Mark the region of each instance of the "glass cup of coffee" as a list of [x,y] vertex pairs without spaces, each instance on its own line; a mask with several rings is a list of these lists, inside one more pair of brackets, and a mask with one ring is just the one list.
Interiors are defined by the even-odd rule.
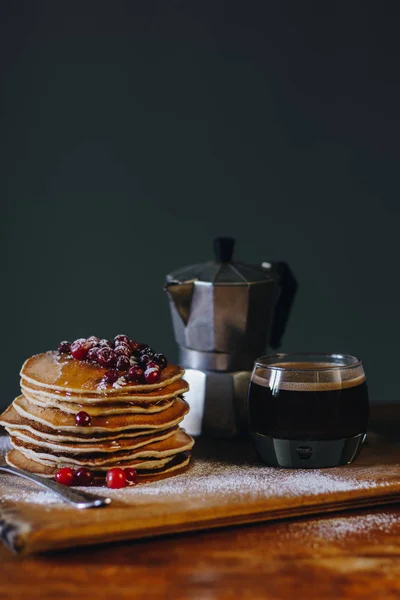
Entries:
[[250,382],[247,407],[250,431],[260,459],[271,466],[293,468],[315,468],[334,467],[352,462],[359,452],[366,435],[369,412],[368,391],[362,363],[358,358],[343,354],[299,354],[279,354],[262,357],[256,360]]

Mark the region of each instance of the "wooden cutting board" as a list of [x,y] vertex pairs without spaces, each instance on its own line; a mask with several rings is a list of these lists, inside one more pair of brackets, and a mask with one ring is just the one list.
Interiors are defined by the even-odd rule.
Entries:
[[[128,539],[134,539],[166,534],[335,511],[396,502],[400,501],[400,445],[391,444],[378,436],[370,436],[361,454],[354,464],[340,468],[320,470],[287,470],[271,468],[258,464],[251,444],[246,441],[198,440],[195,447],[193,463],[186,473],[163,480],[120,490],[95,489],[112,497],[113,503],[106,508],[81,511],[63,504],[55,495],[19,478],[5,474],[0,476],[0,535],[3,542],[15,552],[24,553]],[[4,452],[7,438],[0,438],[0,451]]]

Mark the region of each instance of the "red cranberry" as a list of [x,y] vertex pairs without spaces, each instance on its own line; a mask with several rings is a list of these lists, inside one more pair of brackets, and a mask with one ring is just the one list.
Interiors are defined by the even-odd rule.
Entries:
[[92,472],[87,468],[83,467],[81,467],[76,471],[75,475],[76,485],[86,486],[90,486],[93,482],[94,477]]
[[75,476],[74,471],[70,468],[64,467],[66,468],[60,468],[57,472],[55,476],[55,479],[59,484],[69,486],[74,485],[75,480]]
[[165,355],[164,355],[160,353],[156,353],[153,358],[154,362],[156,362],[158,366],[162,369],[166,368],[166,367],[168,363],[166,358]]
[[155,369],[159,370],[160,368],[158,364],[153,360],[151,361],[149,361],[146,365],[146,370],[151,369]]
[[160,379],[161,374],[161,370],[158,368],[153,368],[149,369],[146,369],[144,375],[146,383],[151,384],[157,383]]
[[97,349],[97,361],[102,367],[109,368],[113,367],[115,363],[116,359],[115,353],[110,347],[105,346]]
[[114,337],[114,345],[116,346],[122,343],[128,345],[130,344],[130,340],[128,336],[126,335],[121,334]]
[[58,345],[58,349],[59,353],[64,354],[69,354],[70,352],[71,347],[71,343],[67,341],[63,341]]
[[144,372],[142,368],[138,366],[135,365],[129,369],[127,376],[128,381],[138,382],[139,383],[143,382]]
[[99,346],[103,347],[105,347],[103,346],[112,348],[113,345],[112,342],[106,339],[101,339],[99,342]]
[[87,341],[94,345],[96,345],[100,343],[100,338],[99,338],[96,336],[91,336],[87,338]]
[[98,349],[97,347],[93,347],[88,351],[87,358],[87,359],[93,362],[97,362],[98,358]]
[[86,359],[88,352],[90,349],[90,345],[85,338],[81,338],[74,341],[71,345],[71,354],[74,358],[78,360],[82,360]]
[[123,355],[117,358],[116,363],[116,368],[120,371],[125,371],[129,370],[130,366],[130,362],[129,358]]
[[126,480],[131,483],[136,484],[138,480],[138,478],[137,471],[133,468],[125,468],[123,469],[126,477]]
[[91,424],[91,417],[88,413],[84,411],[81,411],[77,413],[75,417],[75,421],[77,426],[90,426]]
[[105,373],[104,378],[106,382],[112,384],[116,382],[119,377],[119,374],[117,370],[116,369],[112,369],[110,370],[109,370]]
[[107,472],[106,479],[107,488],[118,489],[122,488],[127,486],[127,480],[126,475],[123,469],[115,467],[111,469]]
[[129,358],[131,356],[132,352],[131,347],[126,344],[122,343],[117,345],[116,346],[114,350],[114,351],[117,356],[119,356],[123,355]]

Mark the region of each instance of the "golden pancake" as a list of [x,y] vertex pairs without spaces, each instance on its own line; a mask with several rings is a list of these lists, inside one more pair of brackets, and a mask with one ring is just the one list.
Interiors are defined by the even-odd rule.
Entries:
[[13,405],[16,411],[22,416],[33,421],[39,422],[54,429],[62,431],[68,431],[73,430],[90,437],[93,433],[100,432],[119,432],[124,430],[137,429],[164,429],[172,427],[182,421],[182,420],[189,410],[189,406],[183,399],[177,398],[171,407],[159,413],[151,414],[131,414],[96,416],[92,418],[92,422],[90,426],[76,426],[74,415],[62,412],[60,409],[52,408],[44,408],[31,404],[25,397],[21,395],[14,400]]
[[179,379],[164,387],[159,389],[143,390],[138,393],[130,391],[115,392],[111,396],[102,392],[100,395],[95,393],[75,393],[62,390],[53,390],[49,388],[45,388],[21,379],[21,388],[25,396],[29,394],[37,397],[87,405],[101,406],[113,402],[118,402],[141,406],[167,400],[172,399],[179,395],[182,395],[189,390],[189,385],[185,380]]
[[78,361],[68,355],[61,355],[56,351],[50,351],[45,353],[36,355],[26,360],[21,370],[20,375],[24,383],[37,385],[41,387],[64,392],[81,393],[96,393],[103,396],[116,394],[142,392],[163,388],[182,378],[185,370],[181,367],[171,364],[161,371],[161,378],[156,384],[139,384],[128,382],[122,377],[114,384],[105,383],[104,378],[107,369],[86,361]]
[[79,433],[74,431],[63,432],[43,424],[37,421],[33,421],[29,418],[23,417],[16,411],[13,405],[10,405],[1,416],[0,425],[3,425],[9,433],[13,433],[17,429],[25,431],[43,438],[57,442],[74,442],[83,444],[101,441],[108,442],[123,438],[134,438],[146,435],[154,435],[171,429],[166,427],[166,428],[154,430],[126,430],[119,433],[113,432],[92,433],[90,436],[83,436]]
[[30,403],[45,408],[58,408],[64,412],[75,415],[81,410],[85,410],[90,416],[94,416],[118,414],[147,414],[160,412],[170,407],[173,403],[174,399],[167,400],[154,404],[149,404],[144,406],[138,405],[130,405],[129,403],[111,402],[109,404],[95,405],[89,405],[85,406],[77,403],[62,402],[59,400],[44,398],[28,393],[24,387],[23,389],[24,395]]
[[[4,426],[10,435],[13,448],[7,455],[7,462],[11,465],[52,478],[60,467],[80,468],[87,467],[96,475],[101,476],[100,484],[104,486],[104,474],[112,467],[131,467],[137,470],[143,481],[155,480],[184,470],[189,462],[194,440],[178,426],[190,408],[181,396],[190,388],[183,378],[184,368],[170,364],[159,372],[159,380],[153,384],[128,382],[120,370],[115,383],[107,383],[105,376],[108,369],[100,367],[97,363],[77,360],[68,354],[51,351],[28,358],[20,372],[22,393],[0,417],[0,424]],[[81,412],[86,413],[87,426],[82,425],[82,419],[86,414],[76,416]],[[133,355],[130,359],[130,365],[137,364]]]
[[[115,467],[119,467],[123,468],[127,467],[131,467],[137,470],[152,470],[161,468],[173,459],[174,455],[169,457],[161,458],[126,459],[111,463],[111,465],[96,465],[96,471],[107,471],[111,468]],[[77,469],[77,464],[73,462],[67,457],[63,457],[49,460],[42,458],[42,455],[23,447],[18,447],[18,452],[38,463],[59,468],[68,467],[73,469]]]
[[50,440],[48,436],[42,437],[28,430],[16,428],[10,429],[9,433],[11,437],[33,444],[41,448],[48,449],[52,452],[59,450],[62,454],[65,452],[76,455],[93,454],[98,452],[105,453],[111,453],[123,450],[135,450],[148,444],[168,438],[178,432],[180,428],[177,427],[161,431],[158,430],[150,434],[131,437],[115,438],[104,440],[88,440],[84,443],[77,441],[65,441],[59,440],[60,436],[52,436],[55,438]]
[[[190,454],[184,453],[177,456],[170,462],[160,469],[153,469],[152,471],[142,470],[138,470],[138,477],[139,483],[143,483],[160,480],[171,475],[178,474],[186,470],[190,460]],[[59,468],[53,466],[41,464],[27,457],[17,450],[13,449],[6,456],[6,461],[10,466],[34,473],[46,478],[53,478]],[[101,476],[104,483],[104,472],[96,472],[95,475]]]
[[14,448],[26,454],[29,451],[33,451],[38,460],[48,463],[54,463],[58,464],[65,460],[74,465],[87,467],[96,470],[97,467],[103,466],[107,466],[111,467],[114,463],[135,459],[160,459],[172,456],[191,449],[194,443],[193,438],[180,429],[171,436],[166,439],[149,443],[139,448],[131,450],[121,450],[111,453],[94,452],[90,455],[78,455],[69,451],[65,448],[56,448],[55,450],[41,447],[33,443],[24,441],[13,436],[11,438],[11,442]]

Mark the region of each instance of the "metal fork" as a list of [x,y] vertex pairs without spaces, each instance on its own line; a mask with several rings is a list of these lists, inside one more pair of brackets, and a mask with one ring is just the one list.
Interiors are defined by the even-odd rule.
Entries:
[[39,476],[11,466],[0,464],[0,471],[2,471],[13,474],[34,482],[43,487],[52,491],[65,501],[79,509],[96,508],[102,507],[110,504],[112,500],[108,497],[102,497],[94,494],[76,490],[67,486],[61,485],[52,480],[48,480]]

